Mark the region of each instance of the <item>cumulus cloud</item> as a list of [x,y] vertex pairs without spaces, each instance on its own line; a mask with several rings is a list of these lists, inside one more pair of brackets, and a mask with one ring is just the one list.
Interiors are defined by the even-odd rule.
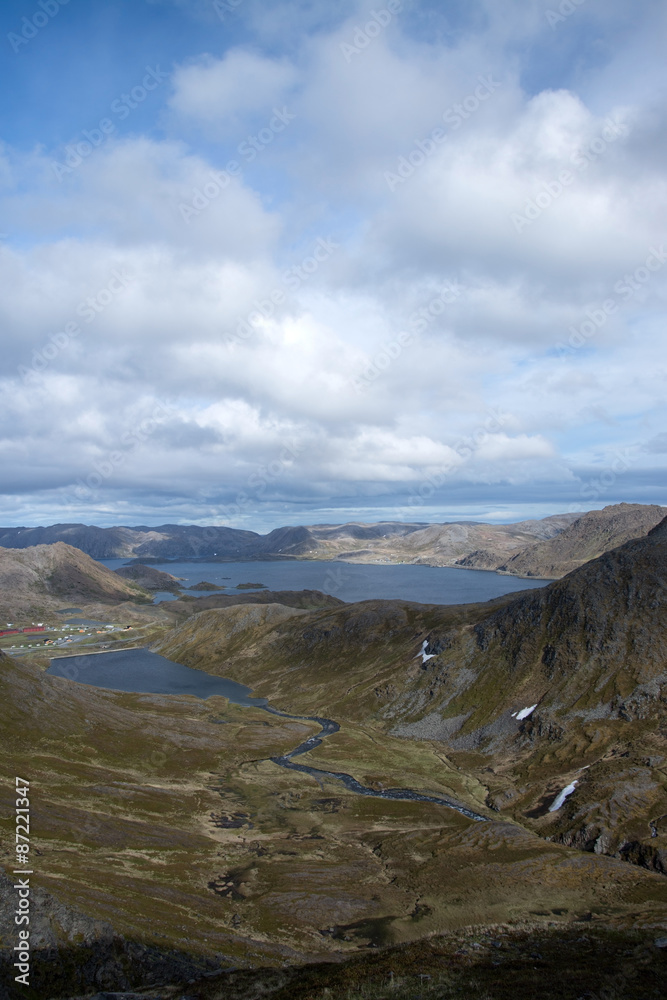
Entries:
[[241,125],[258,114],[267,114],[274,106],[282,103],[298,79],[297,69],[286,59],[271,59],[251,51],[229,50],[221,60],[207,56],[192,64],[178,67],[173,76],[173,91],[168,104],[179,119],[196,123],[215,135],[235,134]]
[[[662,414],[667,363],[662,332],[667,282],[663,117],[654,89],[615,87],[630,8],[625,0],[594,10],[583,5],[563,24],[549,25],[547,2],[471,5],[465,14],[421,2],[367,33],[375,5],[349,2],[336,10],[300,0],[271,8],[243,0],[230,47],[180,53],[153,129],[114,134],[65,175],[53,170],[63,150],[6,144],[0,152],[0,228],[9,235],[0,245],[0,451],[6,516],[14,518],[18,496],[61,521],[65,510],[128,522],[128,512],[164,505],[179,519],[211,519],[242,491],[249,497],[239,520],[269,508],[277,519],[311,507],[357,510],[369,504],[406,518],[419,488],[457,510],[502,508],[522,517],[520,504],[581,503],[592,477],[634,449],[601,500],[660,496],[657,466],[665,445]],[[607,48],[576,79],[568,53],[573,40],[593,25]],[[635,19],[630,48],[636,63],[661,15],[653,3]],[[539,85],[538,54],[551,38],[549,81]],[[253,157],[240,151],[248,136],[256,136]],[[196,4],[175,4],[186,13],[204,16]],[[290,114],[270,128],[274,108]]]
[[555,450],[552,444],[539,434],[531,436],[523,434],[512,438],[504,434],[496,434],[487,438],[477,449],[476,456],[478,460],[488,460],[494,462],[510,462],[519,459],[550,458],[555,455]]

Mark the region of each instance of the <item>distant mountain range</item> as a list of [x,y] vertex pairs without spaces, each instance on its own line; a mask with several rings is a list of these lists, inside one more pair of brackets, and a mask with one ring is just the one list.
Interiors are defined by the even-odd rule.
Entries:
[[548,579],[559,578],[577,566],[634,537],[642,537],[667,514],[667,508],[654,505],[620,504],[584,514],[563,514],[511,524],[460,522],[437,524],[387,522],[372,524],[317,525],[279,528],[265,535],[222,526],[169,525],[103,528],[78,524],[59,524],[46,527],[0,528],[0,546],[16,550],[60,541],[73,546],[95,559],[124,558],[146,561],[194,559],[232,561],[276,559],[339,560],[361,563],[405,563],[493,570],[512,575]]

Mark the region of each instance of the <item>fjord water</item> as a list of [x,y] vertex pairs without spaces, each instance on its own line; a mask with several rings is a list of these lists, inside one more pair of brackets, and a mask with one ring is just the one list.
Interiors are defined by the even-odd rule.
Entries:
[[[271,590],[319,590],[349,602],[373,599],[394,599],[435,604],[460,604],[486,601],[515,591],[544,586],[545,581],[524,580],[484,571],[399,564],[371,565],[297,560],[238,563],[169,561],[151,563],[178,578],[183,589],[204,581],[226,587],[219,594],[253,593],[244,589],[238,590],[238,584],[261,583]],[[48,673],[95,686],[137,693],[188,694],[203,698],[220,694],[236,704],[265,707],[265,700],[252,698],[250,689],[241,684],[175,663],[146,649],[131,649],[59,658],[52,661]],[[101,560],[111,570],[128,564],[126,559]],[[158,594],[156,599],[175,599],[173,594]]]
[[[239,594],[238,583],[261,583],[271,590],[318,590],[348,602],[376,599],[395,599],[431,604],[466,604],[486,601],[512,592],[545,586],[548,581],[522,579],[486,571],[406,564],[386,564],[376,565],[297,560],[281,561],[224,562],[151,561],[149,565],[180,578],[182,588],[187,588],[204,581],[226,587],[221,593]],[[112,570],[131,564],[125,559],[99,560]],[[167,593],[156,596],[158,600],[174,600],[174,595]],[[198,597],[207,591],[196,591]]]

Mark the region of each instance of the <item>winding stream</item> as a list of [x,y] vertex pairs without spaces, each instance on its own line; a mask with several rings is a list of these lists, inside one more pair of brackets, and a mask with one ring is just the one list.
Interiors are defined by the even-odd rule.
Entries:
[[310,737],[284,756],[268,758],[274,763],[283,767],[307,773],[319,780],[327,778],[338,780],[347,788],[356,794],[393,800],[422,801],[444,805],[455,810],[468,818],[481,822],[489,822],[488,818],[444,796],[429,795],[409,789],[395,788],[378,791],[362,784],[352,776],[344,772],[327,771],[304,764],[294,762],[293,758],[306,753],[322,744],[324,738],[340,730],[340,725],[332,720],[321,717],[295,716],[284,713],[266,705],[263,710],[287,719],[318,722],[322,728],[320,733]]
[[325,738],[340,731],[340,725],[333,720],[317,716],[300,716],[282,712],[269,705],[266,699],[251,697],[251,689],[242,684],[176,663],[146,649],[136,648],[125,650],[58,658],[51,661],[47,674],[98,687],[134,693],[173,695],[190,694],[204,699],[214,695],[222,695],[235,704],[247,707],[255,707],[281,718],[292,720],[314,722],[321,726],[320,733],[311,736],[285,755],[266,758],[278,766],[309,774],[320,782],[325,779],[339,781],[348,789],[358,795],[394,800],[430,802],[448,807],[475,821],[490,822],[488,818],[445,796],[430,795],[409,789],[398,788],[377,790],[364,785],[348,773],[323,770],[294,760],[321,745]]

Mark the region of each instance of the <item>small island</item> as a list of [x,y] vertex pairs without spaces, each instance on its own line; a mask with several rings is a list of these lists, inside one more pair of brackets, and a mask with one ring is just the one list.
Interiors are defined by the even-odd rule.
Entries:
[[187,588],[191,591],[220,591],[226,589],[225,585],[221,586],[207,581],[203,581]]
[[265,589],[268,589],[267,586],[262,583],[242,583],[237,585],[237,590]]

